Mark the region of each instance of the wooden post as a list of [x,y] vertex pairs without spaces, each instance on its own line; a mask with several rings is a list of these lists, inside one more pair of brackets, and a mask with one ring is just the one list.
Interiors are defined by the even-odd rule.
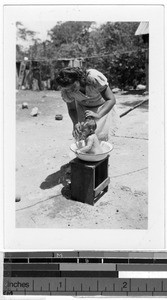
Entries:
[[26,62],[24,61],[22,61],[20,67],[19,73],[18,84],[18,88],[20,89],[22,85],[24,77],[26,65]]
[[145,65],[146,75],[146,90],[149,91],[149,51],[147,48],[146,53],[146,61]]

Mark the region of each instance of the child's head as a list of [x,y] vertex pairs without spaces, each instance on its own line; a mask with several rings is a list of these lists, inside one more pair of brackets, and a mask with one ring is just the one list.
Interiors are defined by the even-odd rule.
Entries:
[[90,135],[95,133],[95,131],[97,127],[97,125],[94,119],[86,119],[86,120],[83,125],[83,130],[82,134],[83,138],[85,138]]

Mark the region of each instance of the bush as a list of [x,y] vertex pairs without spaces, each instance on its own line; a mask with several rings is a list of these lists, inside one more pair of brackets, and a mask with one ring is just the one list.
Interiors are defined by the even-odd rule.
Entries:
[[89,67],[94,68],[102,72],[108,79],[110,86],[115,87],[117,87],[121,89],[130,88],[136,88],[137,84],[146,84],[145,67],[145,50],[140,49],[136,49],[136,50],[123,53],[118,53],[118,52],[113,55],[111,55],[99,58],[95,58],[87,59],[86,62],[86,67],[88,68]]

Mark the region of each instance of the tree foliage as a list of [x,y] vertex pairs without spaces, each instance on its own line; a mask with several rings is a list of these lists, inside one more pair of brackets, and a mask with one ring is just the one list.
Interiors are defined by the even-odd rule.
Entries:
[[138,22],[116,22],[114,23],[110,22],[106,22],[108,23],[102,25],[100,29],[100,34],[102,42],[105,47],[106,51],[119,51],[124,50],[122,51],[128,50],[132,50],[136,45],[137,47],[137,40],[135,36],[135,32],[139,24]]
[[92,23],[93,22],[85,22],[74,21],[70,21],[66,22],[58,22],[57,25],[52,28],[48,33],[49,37],[50,35],[51,40],[57,48],[63,44],[69,44],[77,41],[81,44],[84,42],[85,38],[85,33],[88,32],[89,29]]
[[16,36],[17,40],[21,39],[26,41],[29,38],[34,38],[36,34],[36,32],[31,30],[29,30],[26,28],[24,26],[21,22],[16,22],[17,33]]
[[[49,39],[42,42],[42,41],[36,38],[36,33],[25,28],[22,23],[17,22],[17,38],[25,40],[31,39],[32,43],[29,47],[27,55],[28,54],[29,59],[44,60],[50,62],[59,58],[79,58],[81,57],[85,59],[85,67],[89,67],[96,68],[104,73],[107,77],[112,86],[118,86],[122,88],[126,86],[135,86],[136,82],[141,83],[145,83],[145,52],[144,45],[140,37],[135,36],[135,32],[140,22],[107,22],[97,27],[95,22],[69,21],[66,22],[58,22],[48,33]],[[24,54],[23,50],[17,42],[16,53],[17,51],[17,58]]]

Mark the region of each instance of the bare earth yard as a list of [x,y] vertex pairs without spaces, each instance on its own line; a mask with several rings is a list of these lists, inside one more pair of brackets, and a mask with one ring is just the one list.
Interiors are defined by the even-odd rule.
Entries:
[[[42,91],[38,92],[30,91],[18,91],[16,105],[16,194],[20,195],[21,201],[16,203],[16,227],[21,228],[75,228],[130,229],[147,229],[148,213],[148,105],[144,105],[134,110],[119,120],[120,124],[118,132],[113,136],[112,141],[114,148],[110,156],[109,175],[111,180],[108,192],[99,199],[94,206],[87,205],[70,199],[70,192],[68,186],[70,175],[69,162],[73,159],[73,155],[69,147],[73,143],[72,132],[72,124],[67,112],[66,104],[61,100],[60,91]],[[136,104],[146,98],[146,96],[119,93],[115,95],[117,100],[118,110],[119,115],[130,107]],[[36,117],[32,117],[30,113],[33,107],[39,107],[40,114]],[[63,120],[59,121],[55,120],[55,114],[63,114]],[[29,107],[23,110],[22,105],[23,102],[27,102]]]

